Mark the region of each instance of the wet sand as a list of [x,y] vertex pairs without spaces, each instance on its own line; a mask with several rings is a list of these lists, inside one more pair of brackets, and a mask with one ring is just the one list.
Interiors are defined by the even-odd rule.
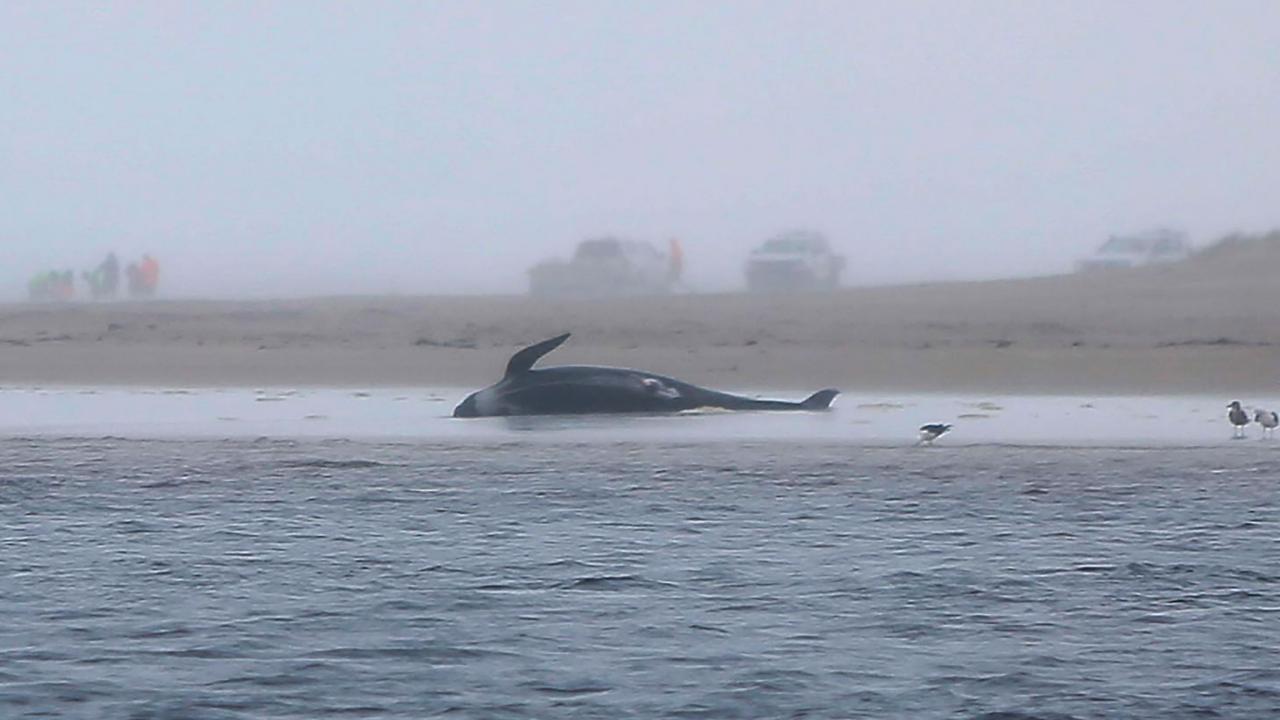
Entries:
[[568,330],[575,336],[548,359],[554,363],[598,363],[638,367],[717,387],[798,390],[835,386],[847,391],[992,392],[1015,394],[1257,394],[1280,390],[1280,306],[1255,291],[1276,266],[1214,256],[1171,267],[1018,280],[852,289],[794,296],[726,294],[587,300],[534,299],[522,296],[450,297],[351,297],[249,302],[172,301],[0,306],[0,385],[46,385],[423,387],[483,385],[498,378],[510,354],[520,346]]

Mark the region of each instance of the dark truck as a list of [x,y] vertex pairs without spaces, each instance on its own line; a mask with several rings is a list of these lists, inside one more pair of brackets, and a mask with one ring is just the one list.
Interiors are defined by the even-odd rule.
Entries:
[[587,239],[579,243],[572,258],[568,261],[557,259],[543,261],[529,270],[530,294],[540,296],[591,296],[657,294],[669,292],[675,279],[671,257],[647,242],[610,237]]

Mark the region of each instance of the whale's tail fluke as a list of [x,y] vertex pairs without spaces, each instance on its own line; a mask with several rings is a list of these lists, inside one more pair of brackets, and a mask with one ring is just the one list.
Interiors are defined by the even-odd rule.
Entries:
[[828,409],[840,391],[833,389],[825,389],[814,393],[803,401],[791,401],[753,398],[707,390],[701,390],[700,401],[702,405],[733,410],[784,410],[820,411]]
[[835,389],[824,389],[814,393],[806,399],[800,403],[802,409],[807,410],[824,410],[829,408],[834,400],[838,395],[839,391]]

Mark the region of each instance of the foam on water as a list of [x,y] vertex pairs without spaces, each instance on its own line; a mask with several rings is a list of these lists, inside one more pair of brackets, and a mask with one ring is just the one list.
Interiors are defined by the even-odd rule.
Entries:
[[1231,432],[1225,418],[1225,399],[1216,397],[1152,397],[844,395],[832,411],[827,413],[693,412],[670,416],[552,417],[458,420],[451,417],[453,405],[467,393],[459,389],[377,389],[146,390],[95,388],[0,388],[0,436],[115,436],[137,438],[329,437],[475,441],[492,441],[507,438],[595,441],[637,440],[707,442],[764,439],[846,442],[865,445],[913,444],[918,426],[932,422],[951,422],[956,428],[940,442],[951,446],[994,443],[1103,446],[1202,445],[1229,441]]

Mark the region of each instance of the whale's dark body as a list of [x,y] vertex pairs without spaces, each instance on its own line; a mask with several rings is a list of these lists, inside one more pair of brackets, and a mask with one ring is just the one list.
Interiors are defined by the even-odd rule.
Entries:
[[839,392],[832,389],[822,390],[799,402],[757,399],[707,389],[669,377],[627,368],[584,366],[561,366],[534,370],[534,363],[569,338],[567,333],[523,349],[512,356],[503,380],[467,397],[454,410],[454,417],[571,414],[635,413],[665,413],[709,407],[737,410],[825,410]]

